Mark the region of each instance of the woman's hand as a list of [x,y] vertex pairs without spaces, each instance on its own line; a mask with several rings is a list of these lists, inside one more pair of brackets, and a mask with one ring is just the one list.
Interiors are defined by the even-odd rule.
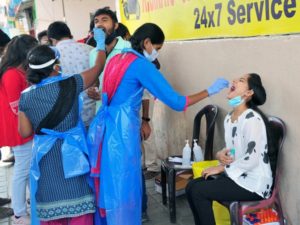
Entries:
[[149,137],[151,133],[151,128],[148,122],[143,120],[142,122],[141,129],[141,135],[143,140],[147,140]]
[[224,165],[228,165],[233,162],[233,160],[228,154],[230,150],[231,149],[224,149],[222,150],[218,152],[217,151],[216,157],[219,161],[220,163]]
[[97,101],[102,99],[101,98],[101,97],[99,89],[96,87],[90,87],[89,89],[88,87],[87,93],[88,97],[92,99]]
[[205,169],[202,173],[202,175],[206,180],[209,176],[219,174],[223,172],[224,172],[224,165],[220,165],[212,167]]
[[18,130],[20,134],[23,138],[26,138],[32,135],[33,133],[33,129],[32,125],[30,121],[24,112],[19,111],[18,114]]

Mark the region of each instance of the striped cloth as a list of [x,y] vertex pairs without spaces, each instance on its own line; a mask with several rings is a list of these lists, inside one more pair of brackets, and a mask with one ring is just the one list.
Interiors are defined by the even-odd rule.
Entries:
[[[88,184],[86,176],[81,176],[65,179],[64,176],[61,151],[62,140],[58,140],[53,146],[49,153],[44,156],[39,163],[41,175],[38,184],[38,189],[36,194],[37,208],[38,216],[40,220],[45,221],[69,217],[75,217],[94,212],[95,208],[93,193]],[[58,96],[59,90],[59,84],[56,82],[30,91],[22,94],[20,101],[19,108],[20,111],[24,112],[31,122],[35,130],[42,120],[52,108]],[[70,129],[76,126],[78,121],[78,101],[75,102],[71,110],[62,122],[53,129],[62,132]],[[77,98],[83,90],[83,81],[81,75],[74,75],[76,82],[76,94]]]

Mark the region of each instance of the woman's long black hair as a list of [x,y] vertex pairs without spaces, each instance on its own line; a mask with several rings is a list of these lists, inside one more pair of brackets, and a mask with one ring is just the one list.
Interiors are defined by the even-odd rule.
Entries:
[[143,54],[143,50],[144,48],[143,43],[145,39],[149,38],[152,44],[163,44],[165,37],[163,32],[161,28],[157,25],[153,23],[145,23],[136,30],[130,39],[131,45],[133,49],[142,54]]
[[19,66],[23,67],[24,70],[26,70],[26,60],[28,52],[34,47],[38,45],[38,41],[33,37],[29,35],[20,35],[15,37],[7,44],[6,50],[2,58],[0,65],[0,80],[5,72],[10,68],[18,67]]
[[266,99],[266,92],[264,87],[263,87],[261,79],[259,75],[255,73],[250,73],[248,77],[248,85],[250,90],[253,90],[254,94],[252,96],[251,100],[247,102],[247,106],[257,112],[262,118],[265,124],[266,128],[268,147],[268,154],[270,162],[271,168],[273,175],[273,179],[275,176],[276,167],[277,159],[278,147],[275,143],[274,136],[272,135],[272,131],[270,125],[270,124],[266,116],[257,106],[263,105],[265,103]]

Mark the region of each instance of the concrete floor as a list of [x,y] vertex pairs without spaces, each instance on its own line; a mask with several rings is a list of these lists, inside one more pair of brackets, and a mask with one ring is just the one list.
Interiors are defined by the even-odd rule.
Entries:
[[185,197],[185,195],[180,196],[176,198],[176,211],[177,219],[176,223],[172,223],[170,222],[168,206],[169,205],[165,206],[162,204],[162,199],[161,194],[157,193],[155,190],[154,178],[146,181],[146,185],[148,197],[148,214],[150,221],[142,224],[147,225],[193,225],[194,223],[191,211],[187,201]]
[[[10,196],[11,196],[11,179],[13,167],[11,163],[3,163],[1,160],[0,162],[0,197],[6,198]],[[11,224],[11,220],[10,218],[6,218],[1,220],[0,221],[0,225],[9,225]],[[10,207],[10,203],[9,205],[4,206],[6,207]]]
[[[154,180],[155,179],[151,179],[146,181],[146,185],[148,198],[148,215],[150,220],[142,225],[194,225],[191,212],[185,197],[185,195],[180,196],[176,198],[177,219],[177,223],[171,223],[169,218],[169,214],[168,205],[166,206],[163,205],[161,195],[155,191]],[[11,219],[0,220],[0,225],[11,225]],[[11,174],[12,170],[12,167],[10,167],[8,172]]]
[[[169,214],[168,205],[164,206],[162,203],[162,199],[161,195],[155,191],[155,184],[154,178],[150,180],[146,180],[146,184],[148,199],[148,215],[150,220],[142,225],[192,225],[194,224],[191,211],[184,195],[180,196],[176,198],[177,219],[177,223],[171,223],[169,218]],[[10,166],[1,162],[0,163],[0,169],[2,173],[0,184],[2,184],[2,189],[0,186],[0,197],[6,197],[11,196],[11,181],[13,166]],[[11,221],[9,217],[8,219],[0,220],[0,225],[11,225]],[[4,190],[3,188],[4,184],[6,186]]]

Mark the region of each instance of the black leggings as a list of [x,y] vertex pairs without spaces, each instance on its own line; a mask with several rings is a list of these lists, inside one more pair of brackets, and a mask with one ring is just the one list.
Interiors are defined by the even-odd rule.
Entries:
[[212,207],[212,200],[221,201],[242,201],[261,200],[262,197],[243,188],[238,185],[232,180],[224,175],[220,175],[217,179],[210,179],[206,180],[203,178],[198,178],[190,181],[186,188],[186,195],[195,220],[195,225],[216,225]]

